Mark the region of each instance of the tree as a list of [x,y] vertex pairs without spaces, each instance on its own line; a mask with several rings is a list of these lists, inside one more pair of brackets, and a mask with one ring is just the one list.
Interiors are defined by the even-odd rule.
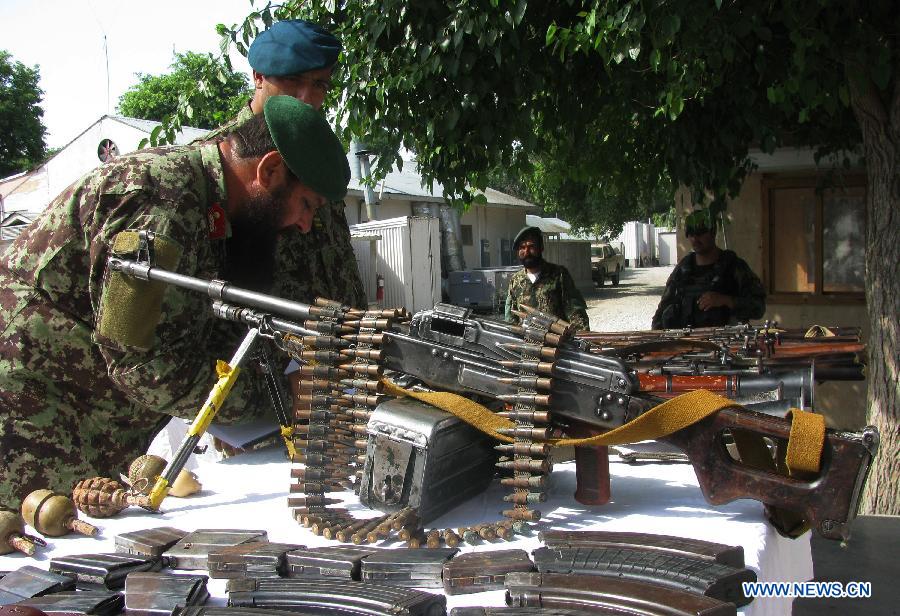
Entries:
[[46,130],[42,123],[43,110],[39,105],[42,99],[43,92],[38,85],[40,77],[38,66],[28,67],[17,61],[13,61],[12,56],[7,52],[0,49],[0,177],[5,177],[14,173],[28,169],[43,160],[46,148],[44,138]]
[[[416,152],[423,177],[441,182],[450,195],[469,200],[471,188],[483,188],[492,169],[501,166],[512,175],[531,174],[535,152],[559,187],[568,182],[588,182],[610,198],[657,190],[664,178],[691,187],[697,196],[718,199],[737,193],[748,170],[751,145],[770,153],[783,143],[814,146],[820,155],[860,148],[865,157],[868,180],[867,203],[866,297],[870,317],[868,413],[881,434],[881,443],[863,499],[862,511],[900,515],[900,411],[898,395],[900,244],[897,240],[900,223],[900,5],[891,0],[634,0],[540,3],[523,0],[454,0],[380,0],[292,0],[251,13],[240,27],[218,29],[225,39],[244,46],[262,24],[289,17],[304,16],[334,29],[346,45],[340,66],[346,89],[335,112],[345,130],[382,148],[375,171],[380,174],[401,161],[396,153],[402,144]],[[560,214],[578,216],[562,199]]]
[[[160,121],[176,113],[180,104],[184,107],[185,122],[200,128],[211,129],[220,126],[235,116],[247,102],[251,93],[246,75],[236,72],[212,55],[188,52],[176,54],[169,73],[155,76],[137,73],[138,82],[120,97],[118,111],[123,115],[144,119]],[[202,83],[203,87],[198,90],[197,83]]]

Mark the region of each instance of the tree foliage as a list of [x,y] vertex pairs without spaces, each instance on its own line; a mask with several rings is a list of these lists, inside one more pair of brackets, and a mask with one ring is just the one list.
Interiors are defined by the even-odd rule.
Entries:
[[158,75],[137,74],[138,82],[119,98],[118,112],[124,115],[137,118],[160,121],[175,114],[181,105],[185,124],[206,129],[213,129],[225,123],[237,114],[250,97],[251,92],[246,75],[233,70],[211,54],[187,53],[176,53],[169,73]]
[[[882,431],[882,448],[866,493],[865,510],[899,514],[900,502],[896,480],[900,455],[900,406],[897,389],[900,334],[895,316],[900,310],[900,243],[896,242],[900,218],[900,41],[900,5],[894,0],[566,0],[551,3],[523,0],[291,0],[255,10],[237,27],[218,26],[224,50],[234,43],[242,54],[259,29],[278,19],[305,16],[340,34],[345,47],[338,71],[344,87],[334,105],[342,131],[364,139],[382,152],[374,171],[381,174],[400,161],[400,145],[414,151],[424,179],[440,181],[449,195],[467,202],[499,169],[558,202],[559,215],[577,221],[601,220],[603,209],[642,202],[674,185],[689,185],[698,201],[736,194],[751,165],[748,153],[754,146],[769,154],[781,145],[812,146],[822,155],[859,148],[865,156],[868,177],[866,283],[873,357],[869,372],[869,414]],[[588,199],[590,190],[603,198]]]
[[346,45],[340,65],[345,87],[335,109],[343,129],[381,148],[376,174],[400,163],[399,146],[415,150],[423,177],[441,182],[450,195],[469,201],[472,188],[483,188],[498,167],[508,176],[525,178],[537,195],[557,200],[559,215],[577,222],[603,219],[603,210],[632,205],[681,183],[692,188],[697,201],[736,195],[751,165],[748,153],[754,146],[769,154],[781,145],[812,146],[822,155],[859,148],[865,156],[868,176],[866,290],[873,344],[868,386],[870,419],[882,430],[882,448],[866,491],[864,511],[899,514],[900,404],[896,387],[900,346],[896,315],[900,309],[900,250],[896,241],[900,203],[900,6],[895,0],[568,0],[552,3],[523,0],[292,0],[253,11],[239,28],[218,27],[225,46],[234,41],[242,51],[259,28],[283,17],[307,17],[335,30]]
[[46,130],[42,123],[43,110],[40,106],[43,92],[39,87],[39,66],[28,67],[13,59],[8,52],[0,50],[0,178],[28,169],[43,160],[46,148],[44,140]]

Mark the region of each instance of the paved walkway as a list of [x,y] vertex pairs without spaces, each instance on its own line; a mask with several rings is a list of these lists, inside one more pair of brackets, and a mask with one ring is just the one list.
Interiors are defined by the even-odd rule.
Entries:
[[595,287],[594,292],[585,295],[592,331],[618,331],[650,329],[651,321],[665,286],[666,281],[672,270],[672,266],[665,267],[627,268],[622,272],[619,286],[613,286],[609,280],[604,287]]

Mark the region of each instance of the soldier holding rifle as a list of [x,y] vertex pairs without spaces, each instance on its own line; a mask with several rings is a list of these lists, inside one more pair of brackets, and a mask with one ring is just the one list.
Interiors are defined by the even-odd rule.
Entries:
[[766,293],[762,283],[746,262],[730,250],[722,250],[716,244],[716,229],[715,218],[708,208],[691,214],[685,222],[685,233],[694,250],[678,263],[667,281],[664,292],[652,320],[652,329],[719,326],[761,318],[765,312],[765,301]]
[[513,242],[513,249],[524,267],[510,279],[505,308],[506,321],[515,322],[519,320],[512,311],[522,311],[521,305],[526,305],[569,322],[580,330],[588,330],[589,326],[585,300],[575,285],[570,272],[563,266],[547,262],[543,258],[543,238],[541,230],[537,227],[524,227],[517,235]]
[[[115,476],[134,457],[144,452],[150,440],[171,415],[193,418],[215,379],[214,365],[236,342],[218,326],[205,298],[177,288],[130,279],[106,267],[109,256],[149,257],[154,263],[190,275],[225,279],[239,286],[260,288],[272,275],[276,235],[286,229],[309,232],[318,209],[345,196],[350,171],[341,144],[319,111],[291,97],[270,96],[262,112],[217,143],[145,150],[121,157],[87,174],[59,195],[7,251],[0,268],[0,453],[0,503],[15,507],[23,495],[39,487],[68,491],[76,480],[93,475]],[[220,416],[233,419],[252,408],[268,409],[260,382],[239,378]]]

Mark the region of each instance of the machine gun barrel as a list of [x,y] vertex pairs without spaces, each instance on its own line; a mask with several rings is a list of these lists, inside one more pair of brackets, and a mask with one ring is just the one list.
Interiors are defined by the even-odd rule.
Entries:
[[175,273],[146,263],[112,257],[108,260],[109,267],[115,271],[120,271],[141,280],[162,282],[166,284],[194,291],[206,295],[212,299],[244,307],[252,307],[290,319],[303,321],[314,317],[334,315],[334,308],[320,307],[284,299],[234,286],[222,280],[208,280]]

